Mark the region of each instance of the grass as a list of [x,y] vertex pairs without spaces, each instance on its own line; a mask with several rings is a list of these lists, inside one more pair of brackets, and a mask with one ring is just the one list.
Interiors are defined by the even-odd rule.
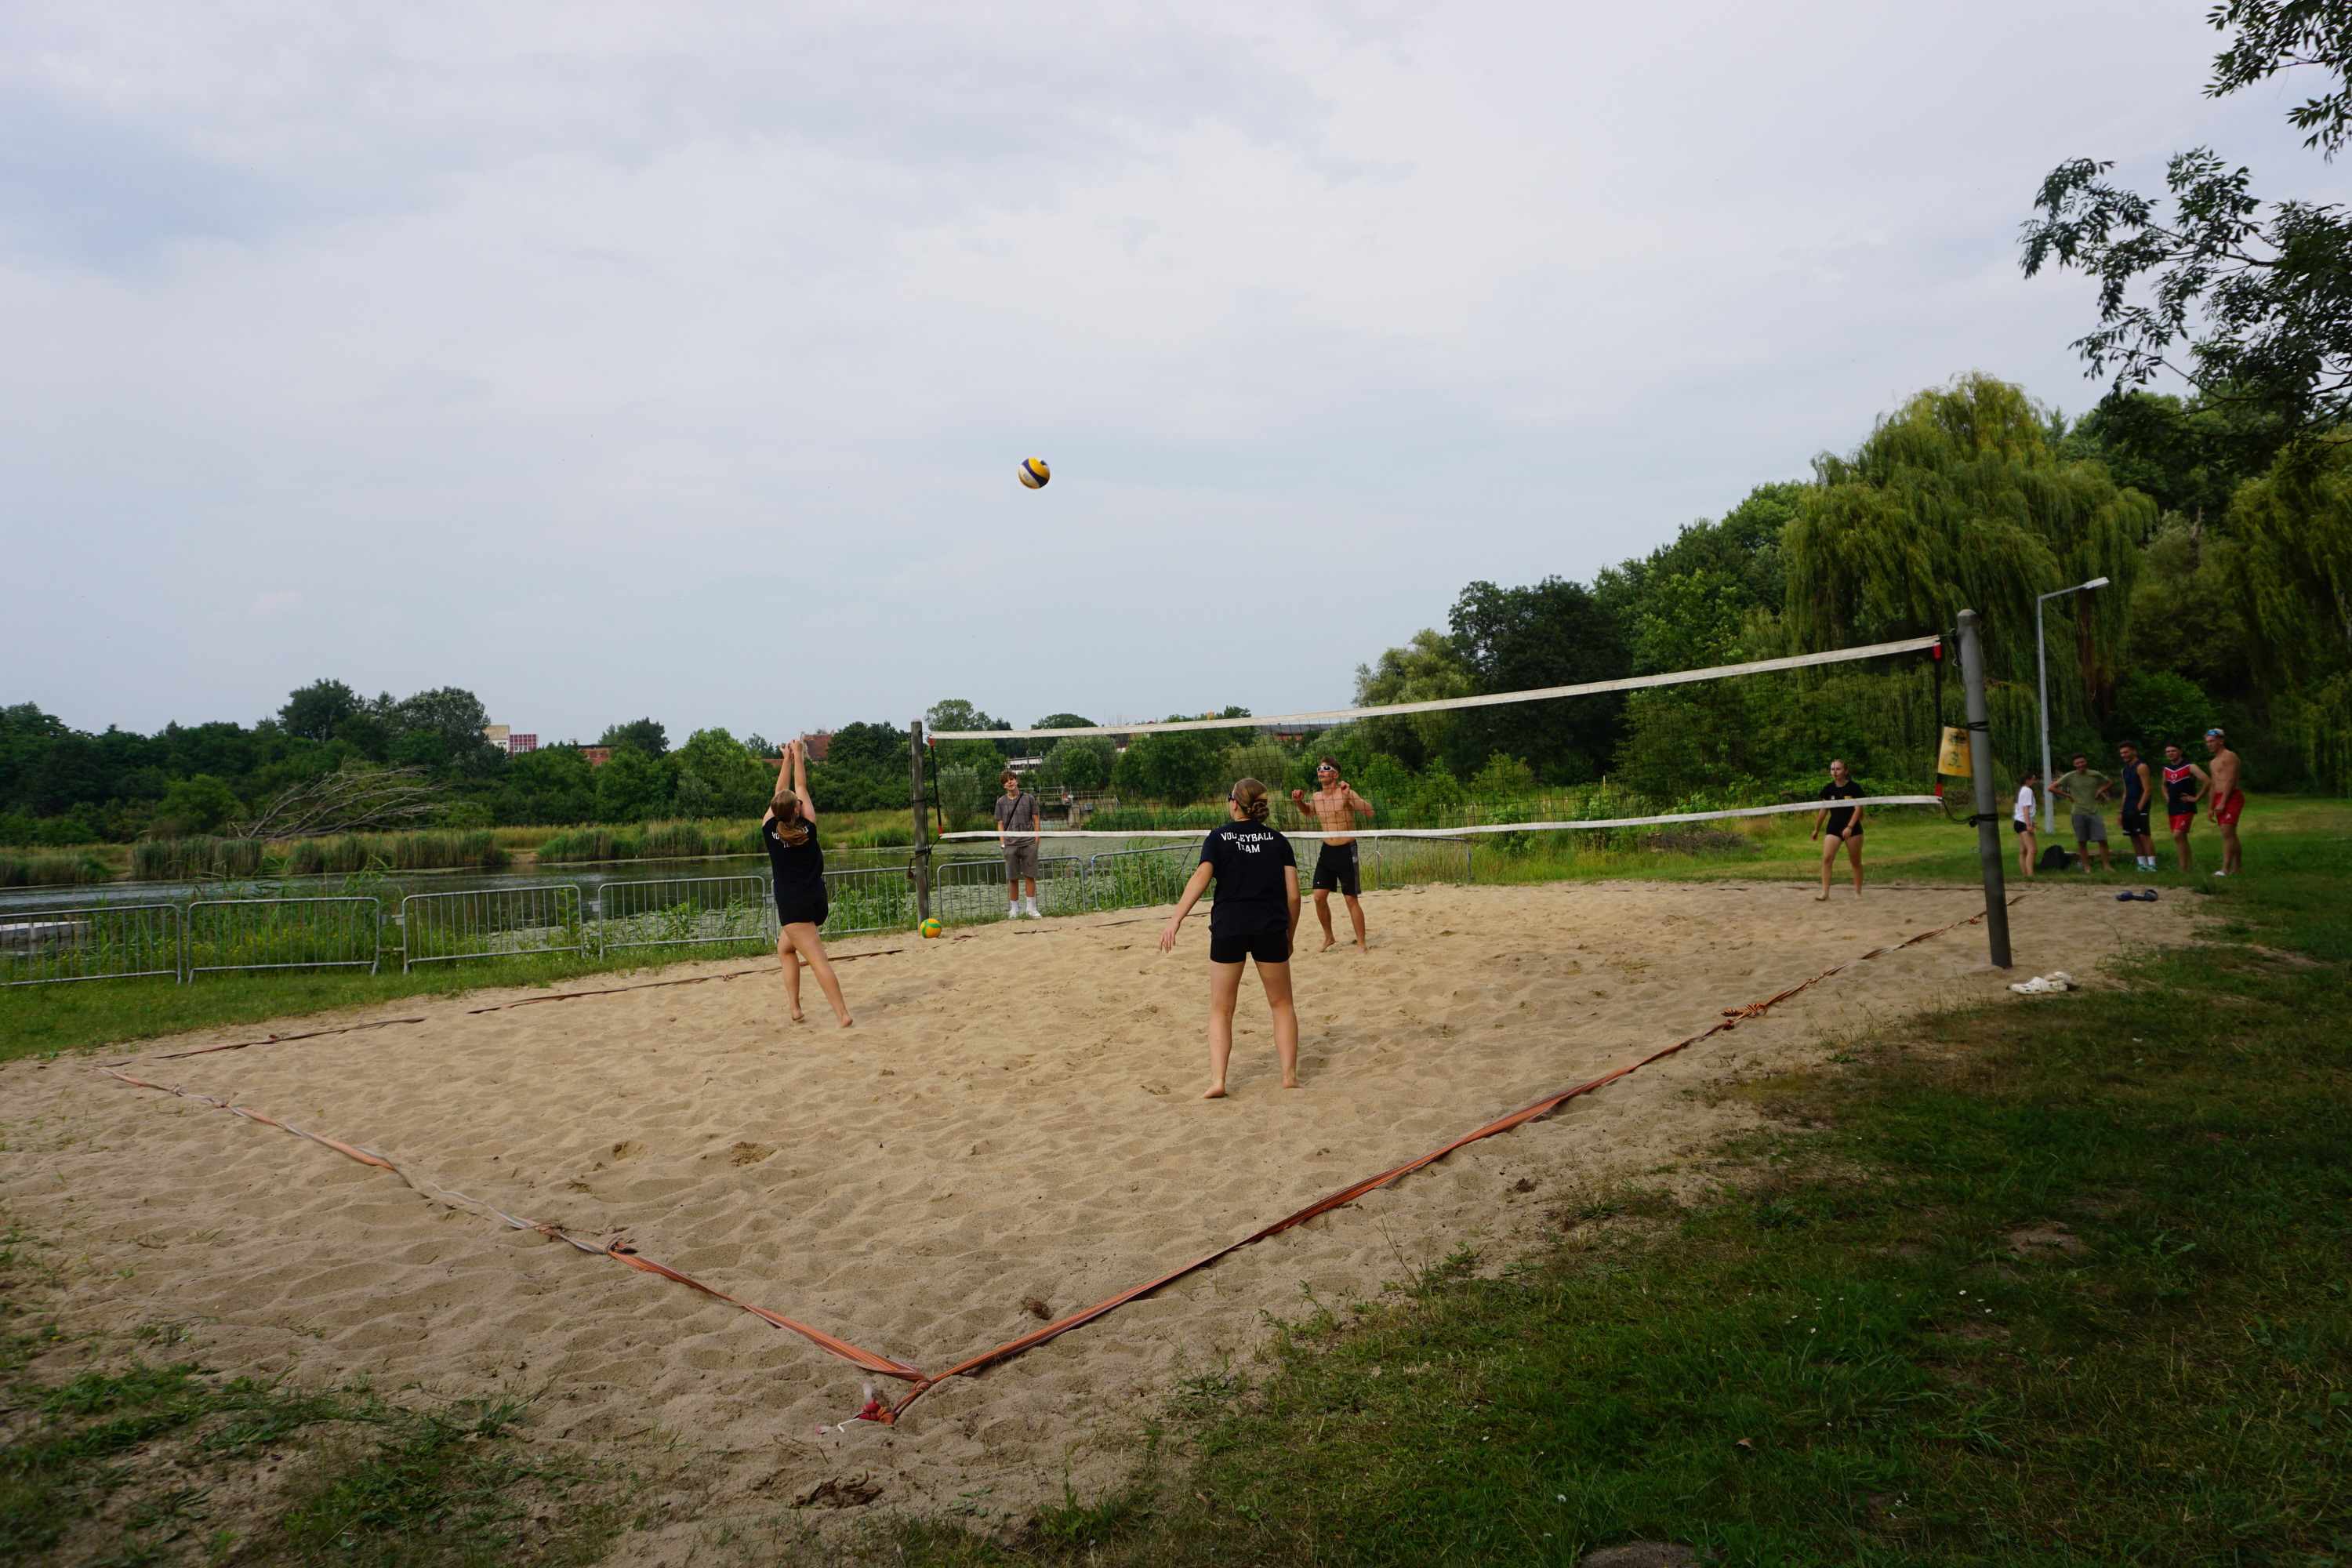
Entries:
[[71,1266],[11,1226],[0,1238],[0,1401],[11,1414],[0,1448],[0,1562],[124,1564],[279,1563],[414,1565],[590,1563],[606,1550],[625,1489],[613,1479],[531,1450],[522,1438],[528,1409],[513,1399],[413,1406],[391,1403],[362,1385],[306,1390],[278,1381],[216,1375],[193,1361],[149,1362],[147,1353],[184,1341],[186,1324],[149,1324],[121,1337],[65,1335],[47,1309]]
[[1596,1546],[1640,1539],[1687,1542],[1728,1563],[2335,1563],[2352,1558],[2352,1057],[2339,1019],[2352,971],[2352,851],[2340,806],[2273,829],[2255,879],[2216,890],[2204,941],[2125,966],[2122,986],[1907,1020],[1850,1043],[1828,1067],[1739,1085],[1765,1128],[1725,1152],[1746,1174],[1692,1202],[1635,1186],[1557,1195],[1548,1246],[1495,1269],[1464,1252],[1376,1302],[1321,1306],[1276,1327],[1258,1364],[1210,1370],[1173,1391],[1137,1445],[1133,1483],[1042,1510],[1009,1539],[938,1518],[877,1526],[866,1542],[873,1559],[919,1564],[1573,1562]]
[[79,850],[55,853],[0,854],[0,888],[83,885],[110,881],[114,874],[112,868],[98,855]]

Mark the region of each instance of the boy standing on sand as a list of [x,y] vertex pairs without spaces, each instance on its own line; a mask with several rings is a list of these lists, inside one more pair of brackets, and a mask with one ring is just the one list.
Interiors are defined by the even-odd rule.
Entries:
[[[1008,769],[1001,776],[1002,794],[994,805],[994,814],[1008,879],[1008,918],[1044,918],[1036,904],[1039,841],[1036,835],[1039,825],[1039,805],[1034,794],[1022,789],[1017,775]],[[1023,900],[1024,879],[1026,900]]]
[[[1359,951],[1368,951],[1366,923],[1360,901],[1360,881],[1357,843],[1351,837],[1326,838],[1320,846],[1312,881],[1315,907],[1325,937],[1320,951],[1327,952],[1337,943],[1328,902],[1332,890],[1342,893]],[[1358,815],[1370,820],[1375,808],[1341,779],[1336,758],[1327,755],[1319,760],[1317,772],[1318,789],[1311,798],[1299,790],[1291,791],[1292,801],[1303,813],[1310,813],[1327,834],[1352,833]]]

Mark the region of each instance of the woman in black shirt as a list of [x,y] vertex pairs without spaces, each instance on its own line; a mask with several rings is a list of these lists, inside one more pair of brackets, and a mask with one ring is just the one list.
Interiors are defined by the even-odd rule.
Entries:
[[[1854,894],[1859,898],[1863,886],[1863,806],[1831,806],[1817,814],[1812,837],[1824,840],[1821,868],[1821,890],[1816,901],[1829,900],[1830,883],[1840,844],[1844,845],[1850,860]],[[1865,795],[1860,785],[1850,778],[1843,760],[1832,760],[1830,765],[1832,783],[1822,790],[1821,798],[1832,801],[1859,800]]]
[[761,837],[771,860],[773,895],[781,930],[777,947],[793,1022],[803,1022],[800,998],[800,966],[804,958],[844,1028],[855,1022],[845,1004],[836,975],[824,950],[818,931],[829,913],[822,853],[815,829],[815,813],[808,790],[803,744],[796,740],[788,746],[774,797],[761,825]]
[[1211,1000],[1210,1039],[1212,1082],[1203,1098],[1224,1098],[1234,1011],[1245,960],[1254,959],[1270,1006],[1285,1089],[1297,1089],[1297,1026],[1287,961],[1301,908],[1296,858],[1287,837],[1267,825],[1271,805],[1265,786],[1255,778],[1243,778],[1229,794],[1229,821],[1212,831],[1202,845],[1200,863],[1160,937],[1161,951],[1171,952],[1182,922],[1214,879],[1218,889],[1210,921]]

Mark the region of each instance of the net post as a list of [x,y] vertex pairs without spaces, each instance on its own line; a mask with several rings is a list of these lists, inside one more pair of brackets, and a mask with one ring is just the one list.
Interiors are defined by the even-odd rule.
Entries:
[[911,864],[919,922],[930,917],[929,833],[924,784],[923,745],[923,721],[918,718],[910,725],[910,766],[912,822],[914,831]]
[[1990,960],[1995,968],[2009,969],[2012,964],[2005,892],[2005,853],[2000,838],[1982,645],[1981,616],[1970,608],[1958,612],[1958,630],[1969,732],[1975,818],[1986,901],[1986,920]]

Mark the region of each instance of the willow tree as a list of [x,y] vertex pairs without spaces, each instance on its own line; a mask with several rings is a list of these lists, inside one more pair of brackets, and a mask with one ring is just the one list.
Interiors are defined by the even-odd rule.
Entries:
[[2239,487],[2227,520],[2236,548],[2227,560],[2228,575],[2250,637],[2253,660],[2267,689],[2272,721],[2295,732],[2313,776],[2335,793],[2352,791],[2352,446],[2334,446],[2314,454],[2282,455],[2269,473]]
[[2118,487],[2096,459],[2065,459],[2053,443],[2054,421],[2017,386],[1972,374],[1913,397],[1846,458],[1823,455],[1783,538],[1788,595],[1784,624],[1798,650],[1818,650],[1949,629],[1961,607],[1973,607],[1988,618],[1988,667],[1992,678],[2030,684],[2034,679],[2033,612],[2037,595],[2104,575],[2114,587],[2068,602],[2060,622],[2073,621],[2076,682],[2059,682],[2053,704],[2063,715],[2101,700],[2119,670],[2140,543],[2158,521],[2156,504],[2137,491]]

